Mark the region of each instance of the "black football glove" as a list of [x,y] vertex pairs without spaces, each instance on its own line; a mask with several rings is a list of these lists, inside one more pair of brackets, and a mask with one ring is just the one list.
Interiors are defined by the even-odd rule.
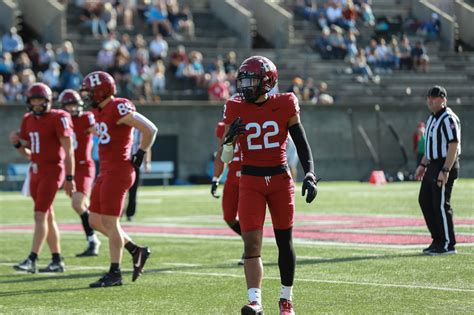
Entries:
[[238,116],[232,123],[229,128],[224,138],[223,146],[224,145],[233,143],[236,137],[244,133],[245,129],[245,124],[242,123],[242,119]]
[[217,180],[213,180],[211,186],[211,193],[214,198],[220,198],[220,195],[217,194],[217,190],[219,183],[219,181]]
[[138,149],[134,155],[132,157],[132,163],[135,168],[139,169],[143,162],[144,156],[146,152],[144,150],[140,149]]
[[316,180],[316,175],[312,173],[307,173],[303,181],[302,190],[302,196],[305,196],[306,193],[306,203],[310,203],[316,198],[317,194],[317,183],[320,179]]

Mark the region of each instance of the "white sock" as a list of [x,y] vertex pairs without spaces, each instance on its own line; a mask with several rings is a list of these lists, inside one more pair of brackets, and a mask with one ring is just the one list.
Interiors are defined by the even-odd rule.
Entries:
[[87,237],[88,242],[100,243],[98,242],[100,242],[97,237],[95,233],[92,235]]
[[261,293],[261,289],[259,288],[251,288],[249,289],[248,290],[248,300],[251,302],[255,301],[259,304],[261,305],[262,303]]
[[291,286],[286,286],[282,285],[281,287],[280,298],[282,299],[286,299],[290,301],[292,301],[293,295],[293,290],[292,292],[293,287]]

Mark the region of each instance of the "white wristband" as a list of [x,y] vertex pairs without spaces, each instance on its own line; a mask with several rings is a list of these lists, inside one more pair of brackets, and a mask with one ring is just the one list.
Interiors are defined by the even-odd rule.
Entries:
[[219,182],[219,177],[215,176],[213,176],[212,181],[215,182]]
[[234,149],[232,144],[224,144],[223,147],[221,157],[222,162],[227,163],[228,163],[231,161],[232,161],[234,153]]

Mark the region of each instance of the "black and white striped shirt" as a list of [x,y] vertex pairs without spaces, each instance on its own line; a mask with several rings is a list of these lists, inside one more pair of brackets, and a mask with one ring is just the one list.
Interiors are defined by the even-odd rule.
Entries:
[[431,161],[443,158],[446,158],[449,143],[454,142],[458,142],[457,156],[461,155],[461,127],[459,118],[450,108],[446,107],[434,114],[431,114],[426,124],[425,135],[426,142],[425,143],[425,155],[427,159]]

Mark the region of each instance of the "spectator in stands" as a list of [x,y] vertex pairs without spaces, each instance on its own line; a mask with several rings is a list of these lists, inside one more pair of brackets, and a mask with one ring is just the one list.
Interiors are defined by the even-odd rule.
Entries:
[[147,19],[147,23],[151,25],[153,34],[156,35],[160,33],[164,36],[170,36],[173,32],[171,24],[168,19],[168,13],[165,1],[158,1],[155,5],[151,5],[146,13]]
[[375,24],[375,17],[372,10],[371,6],[367,3],[366,2],[362,2],[361,5],[361,14],[365,25],[373,27]]
[[151,41],[149,45],[150,55],[152,61],[155,61],[159,59],[163,60],[167,57],[168,51],[168,43],[163,38],[161,34],[157,34],[154,39],[154,40]]
[[356,74],[356,80],[361,83],[365,83],[371,80],[375,83],[377,84],[380,82],[380,78],[378,76],[374,76],[372,71],[366,60],[366,51],[362,48],[360,48],[358,53],[352,63],[352,73]]
[[56,62],[61,66],[61,70],[64,70],[66,67],[68,65],[75,62],[74,49],[71,41],[66,41],[62,44],[61,48],[58,49],[56,53]]
[[44,71],[48,69],[51,62],[55,61],[56,56],[51,43],[46,43],[45,46],[40,49],[39,58],[39,63],[38,70],[40,71]]
[[342,27],[347,30],[355,30],[356,28],[357,11],[352,0],[347,0],[346,4],[343,8],[342,13]]
[[401,42],[399,46],[400,56],[400,67],[399,65],[400,70],[407,69],[407,70],[411,70],[413,65],[413,60],[411,54],[411,47],[409,39],[406,35],[404,35]]
[[149,60],[149,54],[148,45],[145,39],[142,34],[137,34],[134,39],[134,46],[131,52],[133,58],[134,57],[139,54],[141,59],[142,58],[146,59],[147,64]]
[[326,82],[322,81],[323,82],[320,82],[317,95],[317,104],[320,105],[333,105],[334,103],[334,98],[327,92],[328,90],[328,85]]
[[351,61],[354,59],[358,51],[357,44],[357,38],[355,33],[353,30],[349,30],[344,38],[344,42],[347,49],[346,60]]
[[400,66],[400,60],[401,56],[400,49],[397,38],[394,36],[392,36],[388,52],[389,60],[391,68],[394,69],[398,70]]
[[159,60],[156,60],[152,67],[152,71],[153,75],[152,80],[152,92],[154,97],[153,98],[155,101],[159,99],[157,97],[160,93],[165,91],[166,83],[166,78],[165,74],[166,70],[163,60],[157,59]]
[[413,67],[415,71],[420,72],[428,72],[429,57],[428,57],[426,49],[423,43],[420,40],[416,42],[415,47],[413,47],[411,51],[411,55],[413,60]]
[[328,23],[329,27],[330,26],[334,24],[338,26],[342,26],[343,25],[342,6],[335,1],[333,0],[329,0],[327,9],[326,10],[326,16]]
[[295,77],[292,81],[292,84],[287,91],[287,92],[291,92],[295,94],[299,101],[303,101],[303,95],[304,81],[303,79],[299,77]]
[[60,66],[59,64],[55,62],[51,62],[48,69],[44,72],[41,81],[47,85],[54,91],[59,92],[61,88],[60,83]]
[[226,74],[228,74],[233,71],[236,72],[238,69],[240,65],[237,63],[236,58],[237,60],[235,51],[229,51],[224,62],[224,67]]
[[229,84],[225,80],[222,76],[216,76],[216,77],[211,83],[208,89],[208,96],[210,101],[223,101],[227,100],[230,96]]
[[41,46],[39,42],[36,40],[32,40],[32,41],[26,44],[24,52],[25,52],[30,60],[32,65],[31,68],[35,73],[39,71],[39,55],[41,50]]
[[72,62],[68,64],[67,63],[65,70],[61,72],[60,79],[60,91],[64,90],[65,89],[71,89],[78,90],[81,86],[83,78],[83,77],[79,70],[78,64],[76,62]]
[[412,138],[413,150],[415,154],[416,158],[416,166],[420,165],[422,159],[425,153],[425,123],[421,120],[417,125],[415,132],[413,134]]
[[314,85],[314,80],[312,77],[308,77],[305,81],[302,94],[302,100],[305,101],[312,102],[310,103],[316,104],[317,100],[317,90]]
[[136,54],[134,59],[130,65],[131,89],[135,99],[141,99],[142,101],[144,95],[146,100],[151,100],[151,84],[152,76],[151,69],[148,63],[148,59],[142,54]]
[[108,35],[108,37],[103,41],[102,46],[103,47],[109,46],[114,52],[116,51],[121,44],[119,40],[118,41],[117,36],[115,32],[109,32]]
[[324,28],[322,32],[321,37],[316,38],[315,48],[319,53],[320,54],[322,59],[332,59],[333,57],[331,44],[330,46],[329,42],[329,36],[332,32],[328,28]]
[[319,15],[317,19],[317,24],[321,30],[323,30],[328,29],[329,31],[329,26],[328,21],[325,14],[325,11],[322,10],[318,12]]
[[18,73],[25,69],[32,69],[32,63],[30,59],[27,54],[28,53],[22,52],[18,55],[18,56],[15,62],[15,71]]
[[202,63],[203,57],[201,52],[196,51],[192,51],[190,54],[189,58],[190,62],[190,71],[189,76],[193,78],[194,78],[195,81],[198,87],[204,87],[205,85],[205,75],[204,68]]
[[30,86],[36,82],[36,76],[32,69],[25,69],[18,73],[19,77],[19,79],[22,85],[22,92],[23,94],[26,93],[26,92]]
[[384,38],[380,38],[379,42],[375,50],[375,55],[377,59],[376,70],[376,72],[380,72],[391,73],[391,57],[389,54],[389,48],[386,44],[386,42]]
[[118,3],[117,8],[117,15],[122,17],[123,19],[124,28],[128,31],[132,30],[134,26],[133,22],[133,18],[134,12],[136,9],[136,0],[122,0]]
[[2,38],[2,48],[4,53],[11,53],[14,59],[15,59],[16,55],[17,55],[24,50],[24,45],[23,40],[21,36],[17,34],[17,30],[15,27],[11,27],[13,28],[10,28],[9,32],[5,33]]
[[177,70],[180,64],[184,62],[188,64],[188,58],[185,47],[182,45],[178,45],[176,51],[171,54],[169,67],[171,72],[176,73]]
[[23,88],[18,76],[14,74],[10,76],[10,80],[5,84],[4,85],[4,93],[5,97],[8,102],[18,102],[22,100]]
[[127,49],[129,53],[134,49],[134,45],[131,39],[129,34],[125,33],[123,34],[122,34],[120,42],[121,44],[121,46],[123,46]]
[[441,22],[440,22],[438,14],[433,12],[430,20],[422,24],[421,29],[420,27],[421,32],[426,38],[428,40],[435,40],[439,38],[441,31]]
[[[189,5],[184,5],[181,10],[180,10],[176,1],[174,1],[172,6],[168,9],[170,21],[173,19],[172,23],[175,33],[179,32],[183,34],[192,39],[195,35],[195,31],[193,17]],[[176,39],[180,39],[179,35]]]
[[98,52],[97,57],[96,64],[99,69],[104,71],[109,72],[114,65],[115,57],[115,53],[111,45],[107,43],[107,44],[103,45],[102,49]]
[[345,44],[344,38],[342,34],[342,30],[340,27],[333,25],[331,28],[331,32],[328,38],[329,45],[331,46],[331,56],[336,59],[344,59],[347,53],[347,48]]
[[11,53],[5,52],[0,57],[0,76],[2,76],[4,80],[4,82],[8,82],[9,81],[11,76],[14,72],[14,64],[13,62]]
[[110,70],[117,84],[117,90],[118,88],[117,94],[122,95],[127,94],[127,86],[129,81],[130,59],[130,55],[129,51],[125,45],[121,45],[117,50],[114,57],[114,63],[112,69]]
[[[117,24],[117,13],[115,9],[110,2],[106,2],[103,6],[103,9],[100,16],[100,23],[101,23],[105,24],[106,28],[105,30],[109,32],[113,32],[116,30]],[[108,34],[106,33],[105,32],[104,36]]]

